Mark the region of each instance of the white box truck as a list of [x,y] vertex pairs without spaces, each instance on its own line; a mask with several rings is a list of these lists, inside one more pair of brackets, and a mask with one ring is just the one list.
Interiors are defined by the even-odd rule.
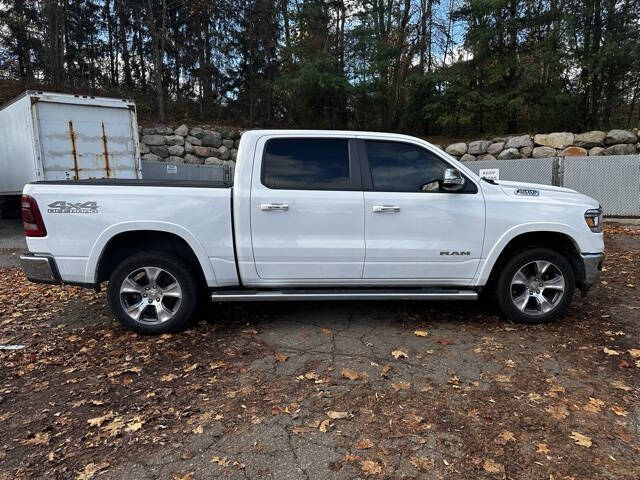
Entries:
[[27,91],[0,109],[0,208],[5,216],[19,212],[19,199],[25,184],[35,181],[48,180],[77,180],[99,178],[133,179],[142,178],[135,103],[129,100],[43,92]]

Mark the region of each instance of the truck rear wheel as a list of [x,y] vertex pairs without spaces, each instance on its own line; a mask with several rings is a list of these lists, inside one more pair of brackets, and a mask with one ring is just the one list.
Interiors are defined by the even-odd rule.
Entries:
[[111,309],[123,326],[142,334],[158,334],[177,331],[185,326],[193,314],[198,304],[200,289],[192,268],[183,259],[170,253],[157,251],[151,251],[132,255],[115,268],[109,280],[107,295]]
[[504,265],[498,279],[496,289],[497,303],[502,313],[512,321],[531,324],[550,322],[561,316],[566,310],[573,296],[575,285],[575,277],[573,269],[565,257],[555,251],[545,248],[534,248],[516,255]]

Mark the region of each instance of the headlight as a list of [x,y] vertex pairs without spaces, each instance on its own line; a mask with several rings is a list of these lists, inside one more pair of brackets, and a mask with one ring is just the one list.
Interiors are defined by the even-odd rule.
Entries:
[[602,208],[587,210],[584,215],[585,221],[592,232],[597,233],[601,233],[602,229]]

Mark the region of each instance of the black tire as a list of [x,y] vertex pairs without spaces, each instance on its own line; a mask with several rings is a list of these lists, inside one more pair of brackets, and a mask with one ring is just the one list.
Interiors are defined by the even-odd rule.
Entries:
[[[502,268],[496,283],[495,295],[500,312],[507,318],[517,323],[536,324],[551,322],[563,315],[572,299],[575,287],[575,273],[569,261],[561,254],[547,248],[536,247],[513,256]],[[517,273],[523,268],[531,268],[533,273],[538,269],[531,264],[536,261],[550,262],[552,266],[549,271],[560,273],[564,278],[564,289],[561,296],[554,302],[551,310],[545,313],[541,312],[538,300],[534,296],[527,301],[527,295],[530,291],[539,299],[539,292],[526,287],[523,295],[519,292],[520,285],[512,286],[512,281]],[[517,298],[524,298],[525,310],[518,309],[512,298],[512,294]],[[549,290],[551,296],[557,295],[557,291]],[[533,313],[534,308],[540,309],[537,313]]]
[[[194,313],[198,305],[201,291],[197,275],[192,266],[181,258],[171,253],[160,251],[151,251],[134,254],[127,258],[117,266],[110,277],[107,292],[108,301],[111,309],[123,326],[141,334],[159,334],[178,331],[184,328]],[[126,279],[136,272],[141,272],[136,275],[141,277],[140,283],[135,286],[141,285],[140,302],[152,301],[156,299],[142,298],[153,285],[146,286],[149,278],[143,272],[145,267],[160,269],[165,272],[159,275],[157,281],[160,293],[160,301],[140,309],[141,313],[139,321],[131,317],[125,309],[125,304],[130,303],[129,307],[134,308],[137,303],[137,293],[121,293],[121,288]],[[180,298],[173,303],[174,310],[170,312],[171,302],[175,301],[168,293],[166,300],[162,292],[161,281],[173,286],[172,280],[178,283]],[[169,310],[171,315],[168,319],[161,321],[155,304],[164,304],[160,308]],[[154,314],[159,318],[154,322],[150,317]]]

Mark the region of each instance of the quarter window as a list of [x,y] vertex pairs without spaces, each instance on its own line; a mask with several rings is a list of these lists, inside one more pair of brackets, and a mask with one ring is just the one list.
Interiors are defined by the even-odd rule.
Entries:
[[346,190],[351,189],[348,139],[331,139],[285,138],[269,140],[266,145],[263,159],[262,182],[265,186],[275,189],[308,190]]
[[366,149],[371,172],[374,191],[401,192],[440,192],[440,181],[443,177],[444,171],[449,165],[427,150],[411,144],[397,142],[375,141],[366,141]]

